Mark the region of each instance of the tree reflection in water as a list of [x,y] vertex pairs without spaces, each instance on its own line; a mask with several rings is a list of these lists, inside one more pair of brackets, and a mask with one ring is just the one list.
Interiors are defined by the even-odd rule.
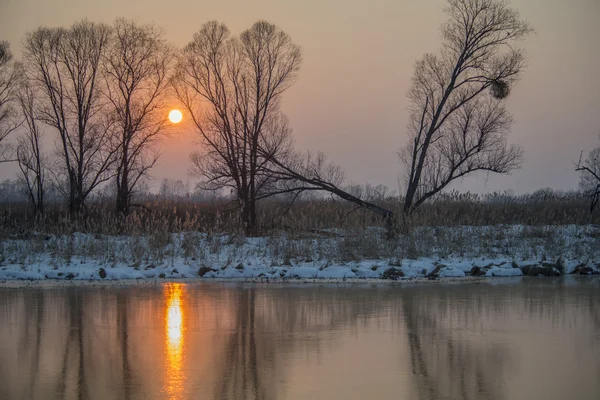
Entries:
[[[536,328],[550,340],[556,335],[581,333],[576,340],[569,340],[570,351],[589,355],[591,374],[600,370],[596,355],[600,347],[600,291],[594,281],[531,281],[521,284],[513,282],[505,286],[484,284],[395,286],[257,285],[170,284],[138,287],[76,287],[49,289],[0,290],[0,398],[5,399],[157,399],[202,398],[225,399],[277,399],[292,396],[295,392],[290,367],[305,355],[313,355],[316,363],[332,354],[345,338],[367,350],[373,346],[389,346],[383,354],[398,355],[398,368],[406,370],[408,385],[396,385],[389,391],[421,399],[508,399],[511,395],[504,382],[520,368],[519,341],[505,335],[510,324],[534,328],[528,338],[535,340]],[[384,342],[360,342],[363,333],[377,331]],[[399,371],[373,368],[372,377],[382,373],[395,374]],[[348,380],[363,380],[368,386],[370,376],[349,376]],[[594,391],[593,381],[587,389]]]
[[[477,294],[465,295],[464,289],[450,288],[442,294],[432,290],[413,290],[403,296],[402,305],[408,338],[415,389],[422,400],[431,400],[444,398],[465,400],[476,399],[506,399],[503,384],[505,380],[504,372],[511,366],[511,348],[506,345],[485,341],[480,328],[473,326],[485,318],[484,314],[491,311],[485,304],[485,293],[476,289]],[[495,313],[502,314],[503,309],[496,309]],[[483,295],[483,303],[479,302]]]
[[[265,381],[270,375],[264,376],[258,368],[257,341],[256,323],[256,296],[255,289],[243,289],[235,302],[236,315],[234,332],[230,334],[224,350],[224,359],[219,367],[220,373],[215,386],[215,399],[269,399],[276,397],[268,390],[274,386]],[[265,355],[261,352],[261,358]],[[264,369],[267,365],[261,365]]]
[[261,288],[257,290],[254,285],[237,289],[232,301],[235,312],[235,323],[233,331],[229,334],[219,366],[213,399],[275,399],[284,397],[284,393],[278,393],[278,382],[284,380],[286,358],[291,354],[298,351],[309,352],[320,352],[320,341],[313,339],[323,332],[332,331],[338,326],[352,327],[375,316],[380,308],[384,297],[392,299],[383,292],[344,287],[316,287],[308,291],[300,287]]

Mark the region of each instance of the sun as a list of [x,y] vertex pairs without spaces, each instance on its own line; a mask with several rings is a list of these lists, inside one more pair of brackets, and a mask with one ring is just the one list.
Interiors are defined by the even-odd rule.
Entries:
[[168,117],[171,123],[177,124],[177,123],[181,122],[183,116],[181,111],[176,109],[174,109],[170,111]]

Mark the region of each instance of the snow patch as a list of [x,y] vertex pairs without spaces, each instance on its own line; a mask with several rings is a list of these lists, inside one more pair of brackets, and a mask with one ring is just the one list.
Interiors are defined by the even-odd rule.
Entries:
[[454,267],[450,267],[446,268],[442,268],[440,271],[439,277],[464,277],[466,273],[462,270],[458,268]]

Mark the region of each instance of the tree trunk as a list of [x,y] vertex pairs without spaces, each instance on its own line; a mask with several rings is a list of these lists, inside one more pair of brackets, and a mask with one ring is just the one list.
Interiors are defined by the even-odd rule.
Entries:
[[252,236],[256,234],[256,203],[251,199],[246,197],[243,201],[242,208],[242,212],[241,219],[245,235]]
[[[129,210],[130,204],[129,177],[129,147],[129,141],[127,140],[128,136],[124,132],[122,142],[123,151],[120,162],[120,166],[117,171],[117,192],[116,207],[117,213],[126,216]],[[129,104],[127,104],[127,111],[129,114]]]
[[44,189],[42,180],[41,180],[38,175],[37,187],[36,185],[37,193],[37,197],[36,216],[36,220],[40,221],[44,219],[44,215],[45,211],[44,206],[45,199],[44,198]]
[[403,206],[403,211],[404,217],[408,216],[410,214],[414,197],[416,191],[415,186],[412,182],[409,182]]
[[129,199],[128,180],[128,173],[126,169],[124,169],[119,183],[117,189],[116,208],[118,214],[127,215],[129,210],[130,203]]
[[81,187],[77,183],[76,177],[70,177],[69,187],[69,210],[71,217],[77,217],[81,214],[82,204]]
[[249,230],[246,235],[253,235],[257,234],[257,224],[256,205],[256,201],[255,196],[251,194],[249,203]]
[[399,225],[399,229],[402,234],[408,234],[411,232],[412,226],[412,210],[409,206],[409,208],[404,208],[402,215],[402,220],[401,220]]

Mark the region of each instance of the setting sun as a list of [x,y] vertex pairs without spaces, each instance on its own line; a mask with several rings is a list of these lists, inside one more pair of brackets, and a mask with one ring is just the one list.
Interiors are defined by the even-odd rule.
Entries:
[[175,124],[181,122],[182,118],[182,113],[180,110],[174,109],[172,110],[171,110],[168,117],[169,117],[170,122],[175,123]]

